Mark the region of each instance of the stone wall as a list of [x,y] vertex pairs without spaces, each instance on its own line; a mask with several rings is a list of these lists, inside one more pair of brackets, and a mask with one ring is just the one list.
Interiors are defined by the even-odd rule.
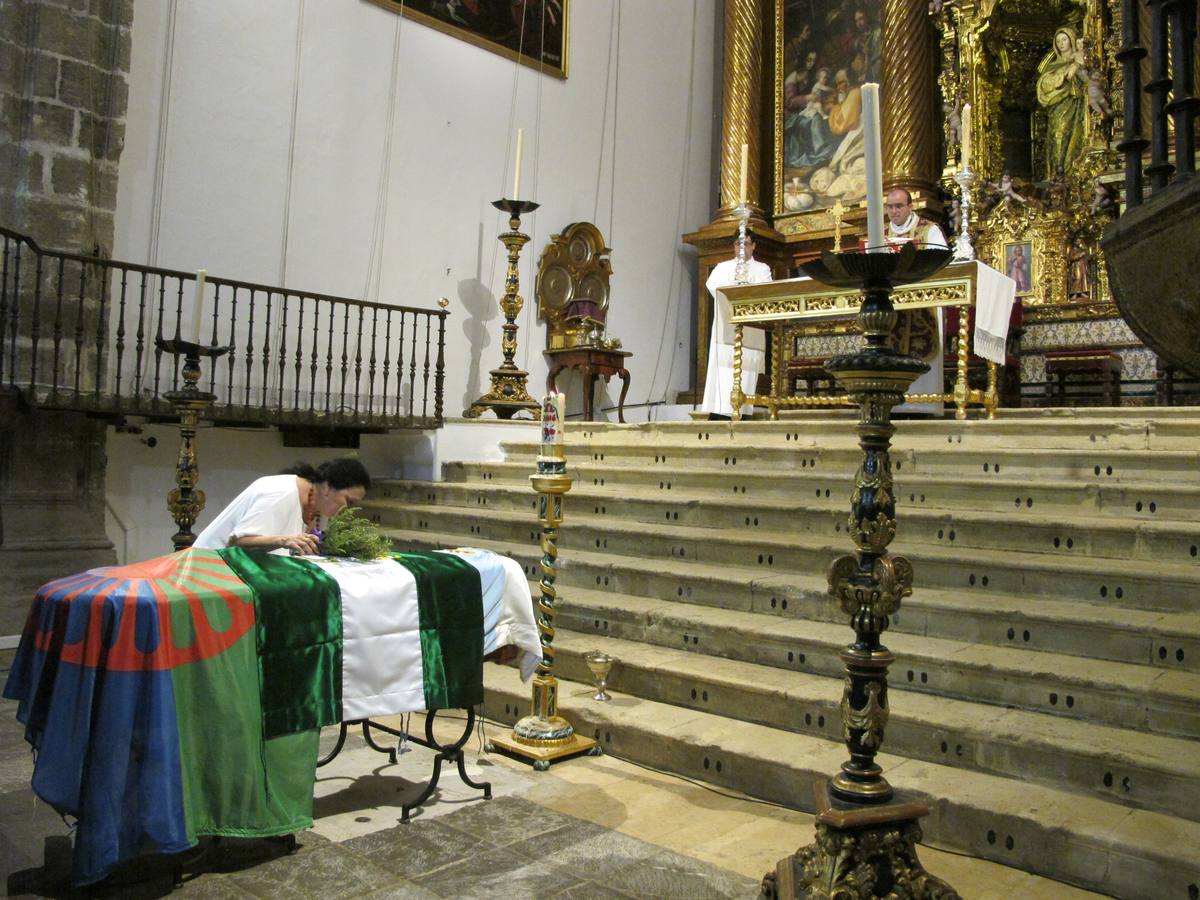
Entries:
[[[109,256],[113,241],[118,163],[123,146],[133,12],[132,0],[0,0],[0,225],[28,234],[45,248]],[[45,412],[27,406],[19,394],[0,385],[0,578],[0,635],[19,632],[32,588],[47,579],[115,560],[104,526],[105,471],[104,424],[82,414]],[[26,317],[17,321],[18,370],[26,341]]]

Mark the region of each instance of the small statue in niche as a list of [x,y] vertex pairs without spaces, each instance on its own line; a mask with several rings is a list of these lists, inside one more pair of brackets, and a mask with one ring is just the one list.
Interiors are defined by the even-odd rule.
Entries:
[[1092,295],[1091,259],[1083,243],[1079,239],[1075,239],[1069,245],[1067,255],[1067,291],[1068,299],[1072,301],[1089,301]]
[[955,97],[953,103],[944,102],[943,107],[948,128],[948,135],[949,145],[953,147],[961,145],[962,122],[961,111],[961,98]]

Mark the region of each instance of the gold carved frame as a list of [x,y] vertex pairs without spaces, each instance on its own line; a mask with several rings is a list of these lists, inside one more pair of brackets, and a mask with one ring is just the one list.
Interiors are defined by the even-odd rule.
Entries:
[[[547,55],[544,47],[541,59],[505,46],[499,42],[475,31],[414,7],[429,5],[421,0],[370,0],[377,5],[446,34],[546,74],[565,80],[568,76],[570,0],[554,0],[554,4],[561,7],[562,24],[560,41],[554,47],[556,52]],[[556,55],[559,61],[554,61]]]

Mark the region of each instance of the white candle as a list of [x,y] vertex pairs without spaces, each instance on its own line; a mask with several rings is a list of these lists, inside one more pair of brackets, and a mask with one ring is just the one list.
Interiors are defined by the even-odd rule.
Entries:
[[884,237],[883,212],[883,194],[879,86],[875,83],[865,83],[862,88],[862,115],[866,173],[866,192],[868,231],[868,252],[888,252]]
[[565,407],[565,394],[553,392],[542,399],[542,418],[541,441],[544,451],[557,444],[563,444],[563,434]]
[[748,143],[741,144],[740,169],[739,205],[745,206],[747,201],[748,152]]
[[514,177],[512,199],[516,201],[519,197],[520,178],[523,147],[523,129],[518,127],[515,158]]
[[968,103],[963,106],[961,125],[961,168],[968,171],[970,167],[971,145],[971,105]]
[[191,333],[191,338],[194,343],[200,344],[205,293],[206,269],[197,270],[193,308],[193,319]]

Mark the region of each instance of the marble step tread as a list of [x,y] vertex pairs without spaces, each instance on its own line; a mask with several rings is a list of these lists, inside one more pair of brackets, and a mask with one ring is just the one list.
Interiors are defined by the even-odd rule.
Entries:
[[[1117,804],[1023,781],[885,754],[877,758],[893,788],[929,803],[932,813],[921,822],[926,841],[1117,896],[1146,900],[1184,895],[1200,861],[1200,823],[1146,810],[1132,810]],[[583,734],[598,737],[605,752],[808,811],[813,810],[812,787],[836,773],[847,754],[844,747],[827,740],[617,693],[609,704],[588,701],[595,687],[563,680],[559,685],[560,711]],[[530,688],[511,667],[487,666],[485,673],[485,710],[490,718],[510,724],[529,709]]]
[[[902,626],[891,633],[927,633],[907,627],[919,612],[970,615],[997,622],[997,635],[1013,626],[1015,639],[1024,639],[1017,629],[1051,627],[1078,629],[1080,623],[1087,623],[1090,632],[1140,636],[1144,643],[1144,658],[1124,660],[1135,665],[1154,665],[1156,651],[1162,659],[1175,659],[1182,645],[1200,656],[1200,614],[1163,612],[1088,602],[1053,600],[996,592],[976,593],[917,585],[912,596],[904,600],[900,616]],[[820,599],[829,614],[820,618],[840,624],[843,618],[828,599],[825,575],[795,574],[764,574],[752,569],[742,578],[736,567],[711,566],[678,560],[665,560],[656,565],[656,570],[683,583],[698,580],[729,586],[723,592],[732,595],[742,592],[782,599],[811,597]],[[536,543],[498,543],[471,535],[438,535],[427,532],[386,529],[402,544],[480,547],[534,563],[542,556]],[[629,573],[631,580],[645,568],[643,559],[575,550],[561,558],[560,584],[578,590],[571,582],[570,564],[589,565],[595,569]],[[1198,661],[1185,656],[1191,666]],[[764,611],[769,619],[780,617]],[[1040,640],[1032,645],[1037,653]]]
[[[1032,576],[1051,578],[1067,575],[1085,579],[1099,574],[1177,583],[1181,590],[1200,590],[1200,566],[1190,562],[1167,562],[1159,559],[1073,556],[1036,551],[971,547],[971,560],[964,560],[961,548],[909,539],[901,528],[900,535],[888,549],[911,558],[918,567],[921,560],[964,565],[979,571],[1017,569]],[[571,510],[569,526],[563,529],[570,547],[571,528],[577,533],[586,529],[612,537],[617,534],[637,544],[644,542],[648,533],[675,545],[691,543],[698,547],[718,544],[746,548],[747,559],[759,551],[773,555],[796,550],[826,554],[830,560],[852,550],[848,542],[832,534],[827,536],[729,528],[639,522]],[[537,524],[522,510],[506,510],[483,507],[447,507],[434,504],[404,504],[404,514],[427,516],[432,520],[463,516],[499,524],[513,523],[512,531],[537,529]],[[761,574],[763,569],[730,565]],[[666,561],[661,557],[652,557],[656,565]]]
[[[890,682],[886,746],[896,753],[912,757],[913,738],[919,735],[919,758],[1003,775],[1019,774],[1019,766],[1034,764],[1045,771],[1042,775],[1065,781],[1089,796],[1108,794],[1115,802],[1160,809],[1189,818],[1200,818],[1200,741],[1153,734],[1017,709],[1007,709],[906,690]],[[559,628],[555,637],[556,674],[581,681],[590,677],[584,658],[589,651],[602,650],[617,660],[609,683],[623,692],[766,724],[791,722],[786,729],[841,741],[839,710],[843,686],[842,678],[776,669],[734,659],[717,659],[687,651]],[[819,710],[828,724],[814,727],[803,713]]]
[[[1002,524],[1057,530],[1062,533],[1086,531],[1114,536],[1135,532],[1148,539],[1193,534],[1200,540],[1200,525],[1194,515],[1173,518],[1166,514],[1150,518],[1131,514],[1132,506],[1097,517],[1097,510],[1083,508],[1069,513],[1034,511],[1022,507],[1015,510],[1007,500],[1001,509],[958,508],[907,501],[904,495],[916,489],[897,482],[899,518],[902,527],[909,528],[911,523],[959,523],[989,527],[996,525],[999,512]],[[641,502],[655,506],[654,523],[663,505],[711,508],[722,513],[728,522],[735,523],[740,517],[765,510],[790,515],[829,514],[834,504],[829,501],[816,505],[807,490],[798,492],[795,500],[769,496],[749,503],[744,494],[733,500],[727,494],[686,488],[672,492],[672,496],[629,497],[628,486],[598,487],[579,479],[570,492],[570,504],[617,499]],[[435,482],[392,480],[378,482],[382,486],[411,494],[441,493],[487,495],[507,498],[521,506],[532,505],[533,494],[527,482]],[[846,477],[840,503],[834,508],[839,515],[848,510],[852,480]],[[389,500],[377,494],[370,499],[373,504],[389,505]],[[1200,509],[1200,487],[1194,492]],[[1200,551],[1195,558],[1200,564]]]
[[[1027,679],[1042,679],[1062,690],[1078,687],[1088,687],[1112,693],[1127,693],[1140,697],[1174,700],[1182,705],[1200,703],[1200,674],[1033,650],[996,646],[888,631],[882,640],[900,661],[894,666],[897,670],[934,662],[995,672],[997,677],[1016,676]],[[821,645],[833,656],[853,637],[848,625],[777,617],[761,613],[729,610],[714,607],[580,588],[560,591],[563,608],[586,609],[588,617],[599,614],[611,620],[630,619],[678,626],[678,630],[695,632],[702,627],[740,634],[751,644],[769,639]]]
[[[1169,483],[1200,474],[1200,452],[1189,450],[1018,450],[999,448],[966,448],[957,445],[920,449],[893,446],[890,456],[897,474],[929,474],[989,472],[1004,484],[1016,484],[1044,471],[1054,478],[1106,479],[1118,482],[1143,481],[1153,484]],[[659,446],[606,448],[599,451],[577,450],[567,460],[573,466],[601,463],[618,471],[657,464],[684,472],[713,472],[756,473],[765,470],[795,472],[813,466],[829,470],[852,470],[863,453],[855,446],[826,445],[811,450],[764,445],[737,449],[703,446],[669,452]],[[532,470],[539,444],[500,444],[506,462],[524,463]]]
[[[1038,501],[1105,515],[1136,510],[1137,501],[1143,494],[1146,505],[1164,493],[1164,482],[1127,480],[1082,483],[1078,480],[1059,478],[1041,478],[1031,483],[1027,478],[1017,482],[966,475],[959,477],[902,470],[894,474],[898,493],[929,490],[952,491],[979,510],[1010,508],[1012,493],[1038,493]],[[567,463],[577,487],[608,495],[626,495],[632,483],[652,485],[669,479],[677,491],[691,488],[704,498],[726,495],[731,482],[751,488],[750,495],[777,495],[783,491],[804,497],[814,482],[825,488],[831,484],[853,485],[853,470],[847,466],[843,471],[787,470],[772,473],[739,471],[735,480],[728,469],[720,468],[725,477],[716,489],[710,473],[694,468],[614,467],[585,460]],[[445,473],[469,476],[485,472],[493,476],[492,485],[526,485],[534,466],[525,462],[496,461],[446,464]],[[1193,506],[1200,509],[1200,485],[1169,484],[1169,495],[1187,510],[1179,516],[1189,515]],[[483,486],[482,482],[447,479],[446,483]],[[606,480],[603,486],[585,483],[600,476]],[[1138,521],[1152,520],[1148,509]]]

